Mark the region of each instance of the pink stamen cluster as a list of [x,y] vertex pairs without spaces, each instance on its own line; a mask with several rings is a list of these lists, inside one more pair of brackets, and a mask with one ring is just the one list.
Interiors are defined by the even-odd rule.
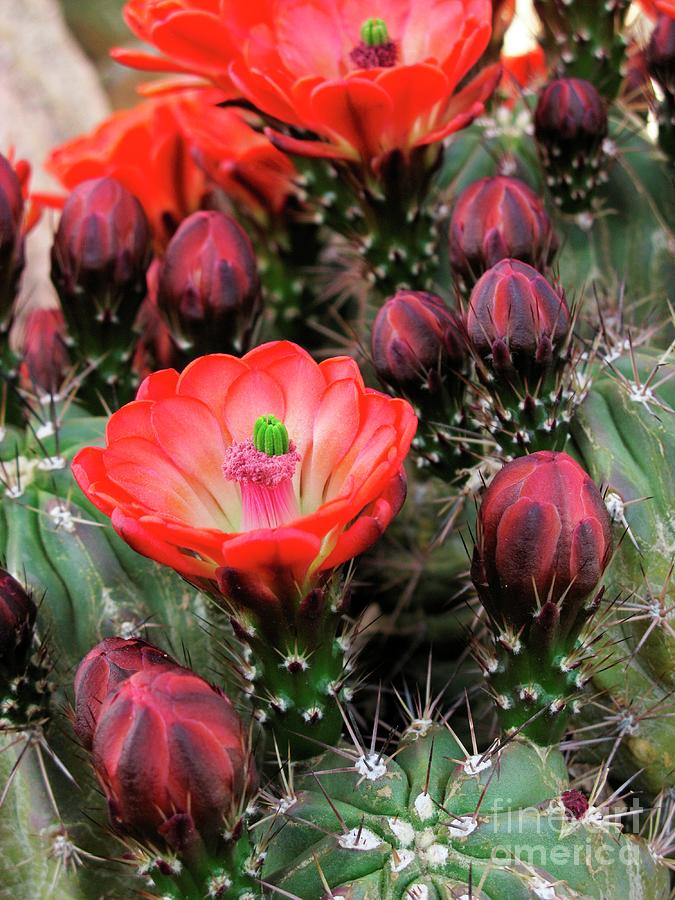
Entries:
[[362,40],[350,53],[350,59],[357,68],[367,69],[379,67],[394,67],[397,62],[397,48],[395,42],[391,41],[375,46],[368,45]]
[[289,446],[289,450],[286,454],[270,456],[263,452],[256,449],[252,440],[249,439],[241,442],[235,442],[228,448],[223,466],[223,473],[226,479],[241,484],[250,483],[271,488],[277,487],[282,481],[292,479],[300,456],[292,442]]
[[262,528],[275,528],[292,520],[298,516],[299,510],[292,484],[292,480],[300,455],[291,441],[288,453],[271,456],[255,448],[251,439],[241,442],[235,442],[228,448],[223,465],[223,474],[227,480],[237,482],[240,486],[242,501],[241,530],[250,530]]

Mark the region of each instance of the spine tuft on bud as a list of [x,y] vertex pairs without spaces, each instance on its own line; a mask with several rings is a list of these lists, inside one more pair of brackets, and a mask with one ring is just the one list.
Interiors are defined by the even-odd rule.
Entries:
[[453,270],[466,287],[470,288],[485,271],[503,259],[516,258],[542,270],[550,263],[558,248],[558,241],[550,219],[541,201],[525,183],[515,178],[500,176],[484,178],[472,183],[462,191],[454,208],[450,224],[449,237],[450,260]]

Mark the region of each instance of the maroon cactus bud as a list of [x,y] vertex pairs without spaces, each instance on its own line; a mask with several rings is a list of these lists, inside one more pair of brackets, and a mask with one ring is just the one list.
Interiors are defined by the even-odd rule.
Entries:
[[665,92],[671,95],[675,95],[675,18],[662,13],[657,20],[646,51],[646,60],[649,73]]
[[52,250],[52,277],[59,293],[69,296],[84,294],[90,295],[97,305],[96,315],[111,317],[116,313],[116,296],[131,290],[136,292],[145,290],[145,273],[149,263],[150,231],[144,212],[138,200],[113,178],[103,177],[84,181],[77,186],[66,200]]
[[609,516],[599,490],[581,466],[565,453],[541,451],[509,462],[496,476],[485,493],[478,515],[478,535],[472,562],[472,578],[484,605],[495,622],[519,628],[531,622],[534,614],[548,602],[562,604],[561,629],[566,630],[572,627],[585,600],[595,588],[611,556],[611,529]]
[[518,179],[500,176],[484,178],[471,184],[460,194],[452,214],[449,233],[450,260],[454,271],[471,285],[486,270],[504,258],[515,258],[543,269],[551,260],[559,245],[549,217],[541,201],[527,185]]
[[55,396],[64,381],[70,365],[69,355],[65,344],[65,324],[62,312],[57,308],[39,308],[30,311],[26,316],[23,327],[20,374],[23,388],[28,391],[34,391],[43,396]]
[[30,649],[37,610],[36,605],[18,581],[4,570],[0,569],[0,672],[8,678],[20,673],[25,664]]
[[494,369],[499,372],[514,368],[525,377],[537,376],[552,364],[554,348],[559,346],[569,330],[569,313],[564,297],[555,290],[544,277],[531,266],[517,260],[508,259],[500,262],[485,273],[476,284],[471,294],[466,321],[467,332],[473,347],[480,356],[491,361]]
[[569,818],[581,819],[589,809],[589,802],[587,797],[580,791],[576,789],[571,789],[562,793],[560,798],[566,814]]
[[180,226],[169,244],[159,272],[158,307],[180,348],[190,348],[195,355],[214,352],[241,352],[247,348],[260,310],[260,284],[253,247],[246,233],[234,219],[220,212],[202,211],[189,216]]
[[160,258],[154,258],[148,269],[146,278],[147,294],[140,308],[135,328],[139,335],[134,351],[133,368],[141,380],[157,370],[169,368],[181,369],[186,363],[176,344],[169,329],[159,311],[157,303],[158,280],[160,264]]
[[104,702],[94,736],[93,759],[95,770],[107,797],[113,823],[120,830],[156,844],[162,839],[175,849],[183,850],[182,842],[193,841],[196,833],[207,846],[215,844],[225,828],[232,824],[255,781],[255,772],[248,744],[248,736],[229,699],[195,674],[185,669],[152,668],[135,674],[123,682]]
[[605,102],[595,87],[589,82],[582,79],[569,78],[555,80],[546,85],[540,93],[535,113],[535,136],[554,156],[568,154],[589,153],[603,141],[608,132],[608,116]]
[[375,369],[382,382],[418,398],[420,391],[435,392],[443,382],[460,381],[451,375],[462,370],[466,360],[466,352],[460,319],[439,297],[425,292],[402,290],[387,300],[378,313],[372,329],[371,348]]
[[75,706],[74,729],[79,740],[86,749],[91,748],[95,729],[102,706],[107,697],[124,681],[137,672],[151,669],[177,667],[178,663],[158,648],[140,639],[125,639],[118,637],[111,637],[100,642],[85,656],[79,666],[74,680]]
[[24,205],[21,184],[13,167],[7,159],[0,154],[0,326],[6,327],[11,316],[11,309],[18,290],[18,283],[24,262],[24,238],[22,232],[22,225]]

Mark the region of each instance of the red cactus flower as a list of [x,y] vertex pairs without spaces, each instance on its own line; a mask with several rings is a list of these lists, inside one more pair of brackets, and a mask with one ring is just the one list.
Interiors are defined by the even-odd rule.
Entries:
[[104,701],[122,682],[137,672],[159,667],[178,668],[178,663],[158,648],[142,640],[112,637],[105,639],[91,649],[80,663],[74,679],[75,709],[74,731],[85,749],[91,749],[94,732]]
[[263,205],[277,211],[292,190],[293,165],[263,137],[250,128],[239,112],[216,107],[224,95],[216,90],[200,90],[146,100],[134,108],[113,114],[90,134],[73,139],[52,151],[46,163],[47,168],[69,190],[84,180],[105,175],[114,177],[141,201],[151,224],[157,249],[161,251],[182,220],[201,206],[213,182],[258,213]]
[[369,19],[361,5],[345,0],[293,0],[283,4],[270,0],[254,3],[179,0],[169,3],[153,0],[129,0],[125,18],[134,32],[162,52],[162,59],[122,51],[115,54],[118,60],[147,69],[168,68],[200,74],[230,93],[234,89],[268,115],[321,136],[319,141],[294,139],[274,132],[273,139],[281,149],[302,154],[375,163],[392,150],[405,151],[437,141],[467,125],[481,112],[499,77],[499,66],[489,68],[458,90],[458,86],[489,44],[493,4],[488,0],[375,0],[368,8]]
[[0,569],[0,674],[12,676],[18,673],[25,661],[31,642],[37,611],[35,604],[19,582],[4,570]]
[[515,100],[525,90],[537,88],[547,77],[547,66],[544,51],[540,45],[536,45],[534,48],[522,54],[514,55],[502,54],[501,59],[503,70],[502,81],[500,87],[510,99]]
[[55,396],[64,381],[70,365],[70,360],[65,341],[65,324],[62,311],[58,308],[36,308],[27,313],[22,325],[20,377],[22,386],[27,391],[34,391],[44,396]]
[[405,391],[410,390],[415,394],[422,386],[431,391],[450,370],[461,370],[467,357],[460,318],[448,308],[441,298],[429,293],[401,290],[387,300],[378,313],[372,329],[371,348],[376,371],[382,381]]
[[233,218],[219,211],[200,211],[185,219],[169,243],[160,265],[158,276],[157,305],[180,348],[191,347],[193,356],[228,350],[240,353],[250,346],[250,337],[260,310],[260,282],[254,250],[247,233]]
[[450,259],[453,269],[471,284],[483,272],[503,259],[516,258],[541,269],[550,261],[557,248],[558,244],[551,222],[542,202],[528,186],[518,179],[500,176],[484,178],[472,183],[461,192],[453,211],[449,232]]
[[[377,539],[403,503],[404,489],[401,468],[417,425],[409,403],[366,389],[355,361],[342,356],[316,364],[303,349],[289,342],[273,342],[254,349],[241,359],[226,355],[205,356],[194,361],[180,374],[170,369],[153,374],[141,385],[136,400],[116,412],[108,423],[105,448],[84,448],[73,461],[73,473],[81,488],[98,508],[111,517],[114,528],[137,551],[172,567],[194,583],[218,594],[217,581],[256,584],[255,596],[271,600],[309,586],[317,572],[329,570],[362,552]],[[269,456],[260,430],[261,422],[286,435],[286,453],[273,443]]]
[[612,543],[610,519],[600,491],[580,465],[565,453],[541,451],[511,461],[498,473],[485,492],[478,516],[478,536],[472,561],[472,578],[486,609],[499,624],[507,622],[519,627],[530,621],[534,612],[548,601],[563,604],[573,620],[579,606],[595,588],[610,558]]
[[675,94],[675,17],[663,14],[658,17],[646,51],[646,60],[649,73],[668,94]]
[[664,14],[675,18],[675,0],[638,0],[639,4],[642,8],[646,15],[653,19],[657,18],[659,14]]
[[103,703],[94,735],[93,760],[95,770],[107,797],[112,821],[121,830],[157,844],[163,839],[177,852],[188,849],[184,844],[198,837],[208,844],[214,843],[241,809],[242,801],[255,782],[255,771],[248,746],[248,736],[229,699],[188,669],[154,667],[131,675]]

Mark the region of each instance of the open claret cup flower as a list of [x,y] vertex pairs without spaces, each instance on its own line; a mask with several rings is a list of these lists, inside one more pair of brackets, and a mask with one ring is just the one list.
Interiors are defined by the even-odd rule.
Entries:
[[279,148],[291,153],[361,162],[377,168],[383,157],[396,150],[404,152],[439,141],[462,128],[480,115],[499,78],[499,65],[486,68],[466,84],[461,82],[478,61],[489,44],[493,5],[487,0],[372,0],[367,4],[346,0],[266,0],[252,4],[201,0],[179,0],[169,3],[153,0],[129,0],[125,18],[134,32],[162,52],[162,58],[125,51],[115,53],[118,60],[147,69],[197,73],[227,91],[238,93],[268,116],[321,139],[306,140],[274,131],[268,133]]
[[262,135],[252,129],[239,111],[217,107],[225,95],[218,89],[188,91],[147,99],[131,109],[116,112],[89,134],[78,136],[51,151],[45,166],[70,191],[84,180],[104,176],[112,176],[139,199],[151,224],[157,250],[161,252],[182,220],[202,207],[215,186],[220,188],[249,214],[260,215],[262,211],[279,211],[293,189],[294,168],[291,162]]
[[73,475],[90,500],[112,519],[113,528],[138,552],[173,568],[191,582],[230,604],[266,615],[303,600],[325,573],[366,550],[381,534],[401,506],[406,491],[402,468],[417,422],[409,404],[365,387],[356,363],[345,356],[317,363],[296,344],[274,341],[254,349],[242,358],[216,354],[195,359],[180,375],[172,369],[149,375],[138,391],[137,399],[117,411],[108,422],[105,448],[84,448],[73,461]]

